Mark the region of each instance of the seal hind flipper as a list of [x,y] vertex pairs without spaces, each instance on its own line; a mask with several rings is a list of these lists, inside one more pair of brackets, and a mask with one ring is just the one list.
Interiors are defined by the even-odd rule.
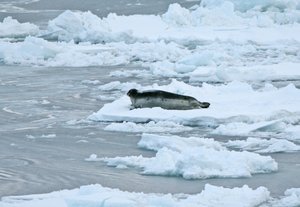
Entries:
[[210,103],[206,102],[199,102],[202,109],[203,108],[208,108],[210,105]]

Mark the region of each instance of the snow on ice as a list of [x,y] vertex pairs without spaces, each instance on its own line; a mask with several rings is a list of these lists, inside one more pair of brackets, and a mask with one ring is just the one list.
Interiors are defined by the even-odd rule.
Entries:
[[38,26],[35,25],[30,23],[21,23],[11,17],[8,17],[4,18],[3,22],[0,22],[0,38],[20,38],[25,37],[31,35],[36,35],[39,33],[39,29]]
[[142,138],[138,144],[138,146],[147,149],[156,150],[156,151],[165,146],[176,151],[182,146],[208,146],[217,150],[229,148],[239,149],[249,151],[254,151],[260,153],[288,152],[291,152],[300,150],[300,146],[295,144],[292,142],[286,140],[278,139],[273,138],[268,140],[267,139],[253,138],[251,137],[246,140],[230,140],[227,142],[218,142],[211,138],[206,138],[190,137],[188,138],[176,136],[167,136],[148,134],[143,134]]
[[[130,110],[131,103],[129,98],[125,95],[111,103],[106,104],[97,112],[89,116],[89,119],[95,121],[126,122],[172,121],[179,124],[188,125],[207,125],[219,127],[213,131],[220,134],[228,129],[231,134],[247,134],[252,131],[277,132],[276,127],[272,127],[272,123],[281,122],[287,124],[286,133],[293,132],[293,134],[299,137],[299,127],[293,125],[299,121],[300,109],[298,105],[300,98],[300,90],[291,84],[281,88],[277,88],[269,84],[258,90],[254,90],[249,84],[235,81],[229,83],[225,85],[213,85],[204,83],[202,87],[191,86],[185,83],[174,80],[168,85],[160,86],[155,84],[149,87],[137,88],[141,90],[148,89],[159,89],[194,97],[201,101],[206,101],[212,104],[208,109],[186,110],[165,110],[159,107],[153,108],[145,108]],[[236,127],[233,123],[239,123]]]
[[287,189],[284,193],[285,196],[282,198],[278,200],[273,200],[275,201],[271,202],[272,207],[296,207],[300,205],[300,188],[290,188],[292,189]]
[[276,139],[272,138],[268,140],[266,139],[256,138],[250,137],[246,139],[248,140],[231,140],[227,143],[225,143],[225,147],[238,148],[244,150],[250,151],[254,151],[260,153],[265,153],[284,152],[289,152],[298,151],[300,150],[300,146],[293,143],[289,141],[282,139]]
[[300,127],[298,123],[300,118],[298,113],[293,114],[288,112],[284,112],[280,114],[283,116],[278,119],[274,117],[275,120],[262,121],[252,122],[250,123],[235,121],[228,123],[221,124],[215,129],[211,132],[212,134],[227,135],[254,136],[273,137],[280,138],[284,138],[290,140],[296,140],[294,141],[300,140]]
[[215,186],[208,184],[205,185],[204,190],[200,193],[192,195],[186,194],[149,194],[143,193],[122,191],[118,189],[107,188],[97,184],[93,185],[82,186],[79,188],[71,190],[62,190],[46,194],[42,194],[19,196],[13,196],[3,197],[0,202],[0,206],[11,207],[46,207],[50,206],[63,207],[88,207],[92,206],[115,207],[123,206],[130,207],[146,206],[175,207],[184,207],[188,206],[193,207],[204,207],[208,206],[212,207],[227,206],[233,206],[252,207],[259,206],[266,207],[270,206],[275,207],[294,207],[299,206],[300,203],[299,188],[286,189],[284,197],[280,199],[275,199],[270,196],[270,193],[266,187],[258,187],[257,189],[253,189],[245,185],[241,187],[231,188],[227,188]]
[[[100,18],[90,12],[66,11],[48,23],[46,30],[42,30],[36,25],[29,23],[20,23],[8,16],[0,24],[0,63],[12,65],[45,66],[49,67],[64,66],[79,67],[135,64],[144,67],[139,71],[116,71],[111,76],[150,76],[185,78],[192,83],[206,81],[227,83],[219,85],[203,84],[201,88],[174,80],[168,85],[161,86],[155,85],[145,87],[135,83],[112,82],[97,88],[102,91],[119,91],[123,93],[132,87],[140,89],[159,89],[192,96],[211,103],[211,107],[207,109],[181,111],[152,108],[130,110],[130,99],[125,95],[106,105],[88,118],[92,121],[123,122],[109,124],[105,130],[112,130],[138,132],[168,132],[172,129],[178,132],[190,130],[190,125],[198,125],[211,127],[211,134],[253,136],[262,135],[272,139],[259,139],[251,137],[246,140],[232,140],[226,143],[221,143],[211,139],[189,137],[163,136],[144,134],[138,145],[144,148],[158,151],[154,157],[135,156],[108,158],[99,158],[93,153],[87,161],[105,161],[110,165],[122,168],[129,166],[141,168],[145,174],[180,176],[188,179],[218,177],[248,177],[256,173],[269,173],[277,170],[277,162],[268,156],[263,156],[256,153],[289,152],[299,150],[299,146],[287,140],[300,140],[300,107],[300,90],[292,84],[279,88],[269,84],[259,89],[253,89],[250,84],[238,81],[262,81],[300,79],[300,4],[298,0],[255,0],[251,1],[231,0],[203,0],[189,10],[173,3],[163,15],[141,15],[121,16],[110,14],[104,18]],[[299,189],[288,189],[282,199],[271,199],[269,191],[262,186],[254,190],[246,186],[231,189],[207,185],[201,193],[194,195],[183,195],[131,193],[96,185],[91,185],[72,190],[67,190],[45,194],[1,198],[0,205],[5,207],[64,206],[157,206],[257,206],[267,202],[274,206],[299,206],[300,202]],[[96,84],[100,82],[83,82],[83,84]],[[21,41],[15,41],[14,38],[25,38]],[[246,151],[232,151],[228,149],[248,150]],[[107,99],[106,95],[98,98]]]
[[[0,29],[14,33],[18,36],[18,31],[26,30],[23,36],[33,35],[41,37],[28,37],[22,42],[14,43],[0,40],[0,61],[9,64],[48,66],[86,66],[136,64],[148,68],[149,73],[153,75],[172,77],[189,77],[191,81],[220,81],[243,80],[249,81],[262,80],[280,80],[300,77],[299,67],[300,47],[300,10],[297,1],[258,1],[247,3],[235,0],[229,1],[203,1],[193,9],[186,9],[177,4],[170,5],[168,10],[163,15],[141,15],[121,16],[110,14],[104,18],[100,18],[90,12],[78,12],[66,11],[53,20],[49,21],[47,29],[43,31],[38,30],[36,26],[29,23],[18,23],[9,17],[0,24]],[[21,26],[26,29],[5,29],[9,27],[16,28]],[[46,40],[59,40],[64,42],[50,42]],[[155,27],[145,27],[145,25],[155,25]],[[4,36],[15,36],[12,34],[7,34]],[[286,32],[282,36],[282,31]]]
[[22,196],[13,196],[1,198],[0,206],[11,207],[46,207],[50,206],[61,207],[88,207],[92,206],[113,207],[118,207],[122,206],[131,207],[148,206],[150,207],[155,206],[166,207],[170,206],[175,207],[184,207],[188,206],[193,207],[202,207],[209,206],[213,207],[222,206],[233,206],[254,207],[266,202],[271,198],[268,190],[264,187],[260,187],[256,189],[252,189],[245,185],[239,188],[229,188],[219,187],[208,184],[206,184],[204,190],[200,193],[194,195],[184,194],[149,194],[123,191],[116,189],[106,188],[99,185],[94,185],[82,186],[78,189],[58,191],[47,194],[43,194]]
[[141,123],[128,122],[116,123],[112,123],[105,127],[104,129],[109,131],[113,131],[132,132],[169,132],[176,133],[181,132],[188,131],[192,130],[192,127],[184,126],[183,125],[168,121],[161,121],[157,122],[151,121],[148,123],[143,124]]
[[240,152],[234,151],[230,151],[223,147],[217,142],[212,139],[184,138],[174,136],[168,137],[156,135],[143,134],[142,138],[138,144],[140,147],[157,151],[156,155],[154,157],[132,156],[109,158],[105,158],[99,159],[105,162],[110,166],[123,166],[134,167],[142,169],[142,174],[176,176],[181,176],[186,179],[202,179],[216,177],[230,177],[234,178],[241,177],[249,177],[253,174],[260,173],[268,173],[277,171],[278,167],[276,162],[269,156],[262,156],[258,154],[246,151]]

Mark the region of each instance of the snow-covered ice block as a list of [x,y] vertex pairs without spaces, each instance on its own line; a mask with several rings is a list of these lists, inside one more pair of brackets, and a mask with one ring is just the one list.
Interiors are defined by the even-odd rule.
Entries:
[[202,192],[194,195],[184,194],[167,194],[141,193],[122,191],[118,189],[105,188],[98,184],[94,185],[82,186],[78,189],[58,191],[46,194],[4,197],[0,202],[0,206],[11,207],[74,207],[92,207],[96,206],[107,207],[141,207],[139,206],[152,207],[156,206],[163,207],[207,207],[232,206],[255,207],[269,200],[270,198],[270,192],[264,187],[260,187],[256,189],[252,189],[245,185],[239,188],[229,188],[219,187],[207,184]]
[[247,123],[248,122],[234,122],[236,121],[221,124],[215,129],[210,133],[215,134],[223,135],[244,136],[257,136],[282,138],[290,140],[300,140],[300,127],[299,123],[300,117],[298,113],[293,114],[284,112],[280,115],[270,120],[266,121],[259,121]]
[[234,178],[241,177],[249,177],[253,174],[260,173],[268,173],[277,171],[278,167],[277,163],[269,156],[262,156],[255,153],[244,151],[242,152],[230,151],[223,147],[217,142],[211,139],[184,138],[173,136],[164,136],[144,134],[138,145],[144,148],[158,151],[154,157],[133,156],[109,158],[102,158],[102,160],[110,166],[124,166],[140,168],[143,174],[173,176],[181,176],[186,179],[202,179],[214,177],[230,177]]
[[289,152],[298,151],[300,150],[300,146],[295,144],[292,142],[286,140],[280,139],[275,139],[273,138],[268,140],[266,139],[257,138],[249,137],[251,138],[247,138],[247,140],[229,140],[228,143],[224,143],[226,147],[237,148],[244,150],[250,151],[254,151],[260,153],[265,153],[284,152]]
[[119,121],[138,122],[161,121],[173,121],[177,123],[188,125],[197,125],[210,124],[220,122],[236,121],[247,122],[254,122],[276,120],[282,118],[282,115],[289,116],[293,116],[300,113],[299,103],[300,101],[300,90],[296,88],[293,84],[278,89],[272,86],[268,85],[264,88],[260,90],[254,90],[249,84],[234,81],[224,85],[212,85],[204,83],[202,87],[191,86],[185,83],[174,80],[168,85],[162,86],[155,85],[137,89],[158,89],[195,97],[200,101],[205,101],[211,104],[208,109],[184,110],[165,110],[159,107],[151,108],[145,108],[130,110],[131,103],[129,98],[125,95],[113,102],[105,105],[97,112],[89,116],[89,120],[100,121]]
[[116,123],[112,123],[105,127],[104,129],[109,131],[113,131],[132,132],[170,132],[175,133],[192,130],[192,128],[190,127],[181,125],[173,122],[165,121],[153,122],[155,121],[151,121],[148,123],[140,123],[128,122]]
[[[299,31],[299,27],[296,23],[300,23],[300,17],[299,4],[294,3],[290,0],[288,5],[282,2],[278,4],[275,1],[266,3],[257,2],[251,3],[235,3],[238,1],[220,1],[216,4],[201,3],[199,7],[193,11],[182,7],[178,4],[171,4],[166,12],[161,15],[139,15],[121,16],[114,14],[110,14],[104,18],[100,18],[90,12],[79,12],[65,11],[57,17],[49,22],[47,32],[54,38],[61,40],[68,41],[73,40],[77,42],[84,41],[89,41],[94,43],[109,42],[137,42],[135,41],[146,42],[156,41],[161,39],[168,40],[211,40],[218,39],[222,40],[243,41],[245,42],[249,40],[261,42],[292,39],[299,40],[299,37],[291,31]],[[248,6],[247,12],[241,12],[240,7],[245,8]],[[285,35],[280,35],[282,30],[286,31]],[[271,9],[266,9],[265,3]],[[155,27],[149,27],[146,25],[155,25]],[[274,8],[270,5],[275,4]]]
[[275,200],[270,202],[272,206],[273,207],[296,207],[300,206],[300,188],[289,188],[291,189],[287,189],[284,194],[285,196],[283,198]]
[[30,23],[21,23],[11,17],[8,17],[4,18],[3,22],[0,22],[0,38],[19,38],[28,36],[32,35],[36,35],[39,33],[39,29],[38,26],[35,25]]

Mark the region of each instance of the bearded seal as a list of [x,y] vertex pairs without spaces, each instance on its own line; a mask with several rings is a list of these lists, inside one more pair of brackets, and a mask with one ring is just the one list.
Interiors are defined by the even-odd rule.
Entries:
[[173,110],[186,110],[204,108],[208,108],[211,104],[207,102],[201,102],[194,98],[190,96],[181,95],[165,91],[159,90],[152,90],[139,92],[137,89],[130,89],[127,94],[130,98],[132,105],[132,109],[135,108],[145,108],[160,107],[164,109]]

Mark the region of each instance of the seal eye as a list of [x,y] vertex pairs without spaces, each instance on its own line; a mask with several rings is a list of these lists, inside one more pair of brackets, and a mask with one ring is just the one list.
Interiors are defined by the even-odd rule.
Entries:
[[138,93],[137,89],[130,89],[127,93],[128,96],[133,96],[137,94]]

